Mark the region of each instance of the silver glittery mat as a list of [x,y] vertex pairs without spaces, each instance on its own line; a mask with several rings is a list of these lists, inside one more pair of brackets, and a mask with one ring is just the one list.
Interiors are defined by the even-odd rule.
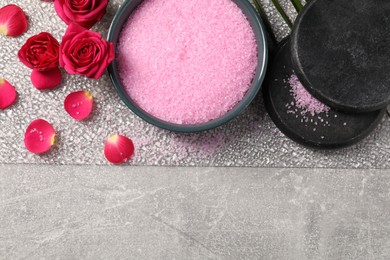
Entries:
[[[60,41],[67,27],[56,15],[52,4],[35,0],[12,1],[8,0],[0,0],[0,6],[17,2],[26,12],[29,17],[29,29],[23,36],[15,38],[0,37],[0,74],[15,86],[19,94],[18,102],[12,108],[0,111],[0,163],[76,164],[107,164],[103,154],[104,139],[109,135],[118,132],[132,138],[136,147],[136,154],[128,164],[137,165],[149,165],[170,166],[174,165],[191,166],[235,166],[268,167],[319,167],[342,168],[383,168],[390,169],[390,120],[386,119],[368,138],[353,147],[334,151],[316,151],[308,149],[294,143],[277,130],[265,111],[260,98],[255,102],[238,118],[224,126],[208,132],[197,134],[177,134],[159,129],[144,122],[133,114],[121,101],[113,89],[106,74],[99,80],[93,80],[78,76],[64,75],[63,85],[52,91],[40,92],[32,86],[29,79],[30,71],[17,60],[17,52],[27,38],[42,31],[49,31]],[[53,124],[58,133],[57,145],[50,153],[40,156],[27,152],[23,143],[24,132],[29,123],[36,118],[44,118]],[[96,107],[90,120],[83,122],[77,122],[67,115],[63,107],[63,100],[69,92],[86,88],[94,94]],[[279,40],[290,32],[269,2],[264,0],[265,8],[276,31]],[[92,28],[106,36],[111,19],[123,0],[111,0],[105,19]],[[288,5],[288,13],[294,18],[294,9]]]

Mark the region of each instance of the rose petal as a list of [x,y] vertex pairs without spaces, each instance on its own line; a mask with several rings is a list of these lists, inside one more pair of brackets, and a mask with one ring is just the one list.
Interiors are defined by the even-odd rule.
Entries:
[[28,26],[27,22],[27,18],[24,12],[19,6],[12,4],[4,6],[0,10],[0,33],[6,36],[18,36],[22,34],[26,31]]
[[108,161],[114,164],[120,164],[125,162],[129,160],[133,154],[134,152],[134,145],[132,141],[128,138],[124,136],[116,134],[114,134],[107,138],[106,143],[105,141],[104,154],[105,156]]
[[46,121],[42,119],[38,119],[31,122],[27,129],[25,133],[24,141],[26,149],[33,153],[38,154],[44,153],[49,150],[55,141],[55,131],[52,125]]
[[17,95],[15,89],[9,82],[2,78],[0,78],[0,109],[4,109],[10,106],[15,102]]
[[93,106],[93,97],[89,91],[78,91],[76,92],[70,93],[65,99],[64,103],[64,107],[67,113],[73,118],[77,120],[82,120],[88,117],[90,114],[92,110]]
[[59,68],[57,68],[47,71],[43,71],[33,70],[31,74],[31,79],[32,83],[37,89],[42,90],[52,89],[56,87],[61,83],[62,79],[62,77],[61,72]]

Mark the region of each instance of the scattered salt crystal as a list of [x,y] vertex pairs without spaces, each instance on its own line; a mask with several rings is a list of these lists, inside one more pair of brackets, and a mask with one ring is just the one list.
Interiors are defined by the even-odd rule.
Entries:
[[193,124],[203,123],[222,116],[234,107],[243,97],[248,90],[254,75],[257,63],[257,46],[254,34],[247,19],[237,5],[230,0],[212,1],[208,0],[188,1],[166,0],[145,0],[129,19],[122,30],[119,41],[117,58],[122,82],[129,96],[141,107],[147,112],[156,117],[172,123]]
[[[304,87],[301,83],[298,78],[294,73],[289,79],[289,83],[291,87],[290,93],[291,92],[292,93],[295,100],[295,104],[298,108],[302,109],[304,113],[309,113],[313,116],[320,113],[328,112],[331,108],[327,106],[319,101],[310,94]],[[321,121],[321,122],[325,121],[320,117],[318,117]]]

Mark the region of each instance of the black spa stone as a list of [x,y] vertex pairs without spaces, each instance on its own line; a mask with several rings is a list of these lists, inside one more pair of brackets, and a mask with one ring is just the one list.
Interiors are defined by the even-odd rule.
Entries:
[[291,36],[291,45],[293,65],[299,78],[310,93],[318,99],[330,106],[342,110],[361,112],[373,111],[384,108],[390,101],[390,0],[311,0],[305,7],[296,19]]
[[303,145],[318,148],[338,148],[351,145],[361,140],[371,133],[381,120],[385,112],[385,109],[359,114],[341,112],[332,109],[327,112],[320,113],[313,116],[309,113],[303,114],[303,110],[295,106],[295,100],[291,91],[291,87],[288,80],[294,73],[291,62],[291,50],[289,41],[283,41],[280,46],[269,68],[266,80],[263,86],[264,100],[268,113],[275,124],[286,136]]

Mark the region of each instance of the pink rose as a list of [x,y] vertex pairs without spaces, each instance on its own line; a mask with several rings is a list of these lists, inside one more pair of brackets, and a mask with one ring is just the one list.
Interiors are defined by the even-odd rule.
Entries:
[[76,24],[72,23],[69,26],[62,39],[60,46],[60,66],[64,68],[69,74],[75,74],[84,75],[90,78],[99,79],[115,56],[113,44],[102,38],[101,34],[86,29]]
[[43,71],[47,71],[58,67],[59,57],[59,43],[50,33],[42,32],[37,35],[30,37],[18,52],[18,57],[21,62],[28,67],[34,70]]
[[75,23],[79,25],[88,29],[92,27],[96,23],[101,20],[105,13],[108,4],[108,0],[54,0],[54,6],[55,10],[59,16],[66,24]]

